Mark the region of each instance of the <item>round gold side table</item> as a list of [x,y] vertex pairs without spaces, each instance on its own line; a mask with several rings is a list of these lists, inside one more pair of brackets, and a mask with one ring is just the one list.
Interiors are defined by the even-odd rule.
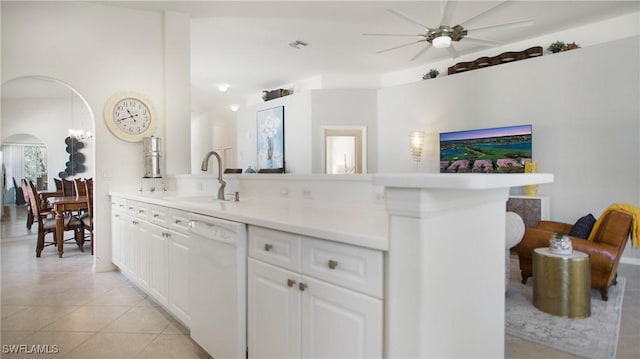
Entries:
[[533,254],[533,303],[535,307],[544,312],[554,315],[572,318],[585,318],[591,315],[591,292],[590,288],[591,278],[590,258],[586,253],[575,251],[569,255],[562,255],[550,253],[549,248],[536,248]]

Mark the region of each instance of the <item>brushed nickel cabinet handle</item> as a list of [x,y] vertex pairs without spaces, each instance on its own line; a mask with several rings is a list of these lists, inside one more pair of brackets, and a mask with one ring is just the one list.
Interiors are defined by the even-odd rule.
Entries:
[[181,221],[183,220],[177,219],[175,220],[175,224],[179,224],[183,222]]
[[304,291],[307,287],[307,284],[303,283],[299,283],[299,289],[300,291]]
[[271,251],[273,247],[271,244],[265,244],[264,247],[265,251]]
[[334,260],[329,260],[328,263],[328,267],[333,270],[338,266],[338,262]]
[[296,283],[296,281],[291,279],[288,279],[287,282],[288,287],[293,287]]

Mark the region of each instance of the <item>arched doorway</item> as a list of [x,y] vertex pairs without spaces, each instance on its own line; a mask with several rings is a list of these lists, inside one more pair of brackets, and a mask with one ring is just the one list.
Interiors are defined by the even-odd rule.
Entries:
[[[10,145],[20,146],[31,143],[35,147],[46,149],[46,165],[40,167],[34,178],[40,189],[55,189],[54,179],[71,167],[77,168],[80,170],[68,171],[71,175],[66,178],[95,178],[95,169],[94,122],[94,115],[85,99],[74,88],[59,80],[47,77],[35,76],[15,78],[2,83],[1,98],[0,148]],[[71,158],[69,146],[69,138],[73,138],[73,143],[80,142],[79,151],[74,147],[73,151],[81,155]],[[6,187],[13,187],[13,178],[7,178],[7,185],[2,192],[7,194]],[[0,159],[4,164],[6,157],[0,149]],[[77,158],[82,158],[82,168],[77,167]],[[23,174],[16,178],[17,183],[27,175]],[[6,165],[2,177],[6,177]],[[47,167],[44,172],[42,167]]]

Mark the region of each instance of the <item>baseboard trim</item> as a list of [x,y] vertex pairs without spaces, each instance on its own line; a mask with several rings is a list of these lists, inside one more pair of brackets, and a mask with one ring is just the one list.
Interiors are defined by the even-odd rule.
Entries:
[[640,266],[640,258],[633,258],[625,257],[621,257],[620,262],[626,264],[636,265]]

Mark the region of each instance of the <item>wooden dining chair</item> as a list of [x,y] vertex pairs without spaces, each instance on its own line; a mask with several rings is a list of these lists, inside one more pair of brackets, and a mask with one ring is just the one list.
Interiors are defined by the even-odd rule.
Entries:
[[62,186],[63,196],[74,196],[76,195],[75,186],[75,181],[71,180],[62,179]]
[[[64,238],[60,239],[56,238],[56,222],[52,211],[48,211],[43,209],[39,200],[38,192],[35,186],[32,182],[29,182],[29,198],[32,204],[32,213],[38,224],[38,230],[36,252],[36,257],[40,257],[41,253],[45,246],[56,245],[58,240],[64,240]],[[74,231],[74,238],[80,247],[81,251],[83,251],[81,244],[83,239],[80,238],[81,234],[81,223],[76,217],[70,216],[64,219],[64,231]],[[53,233],[53,242],[45,242],[45,236],[49,233]]]
[[82,224],[82,234],[84,238],[84,229],[89,230],[91,249],[91,254],[94,255],[94,242],[93,219],[93,179],[88,179],[83,182],[84,187],[84,191],[86,194],[87,202],[87,206],[88,210],[80,217]]
[[74,186],[75,194],[78,196],[85,196],[86,194],[86,188],[84,182],[86,181],[80,178],[77,178],[73,180],[74,182]]
[[54,178],[55,188],[56,186],[56,191],[61,192],[63,191],[63,187],[62,180],[57,178]]
[[30,231],[34,222],[34,217],[32,211],[32,207],[31,200],[29,194],[30,190],[29,185],[25,179],[21,179],[21,187],[25,200],[27,207],[27,217],[26,226],[29,231]]

